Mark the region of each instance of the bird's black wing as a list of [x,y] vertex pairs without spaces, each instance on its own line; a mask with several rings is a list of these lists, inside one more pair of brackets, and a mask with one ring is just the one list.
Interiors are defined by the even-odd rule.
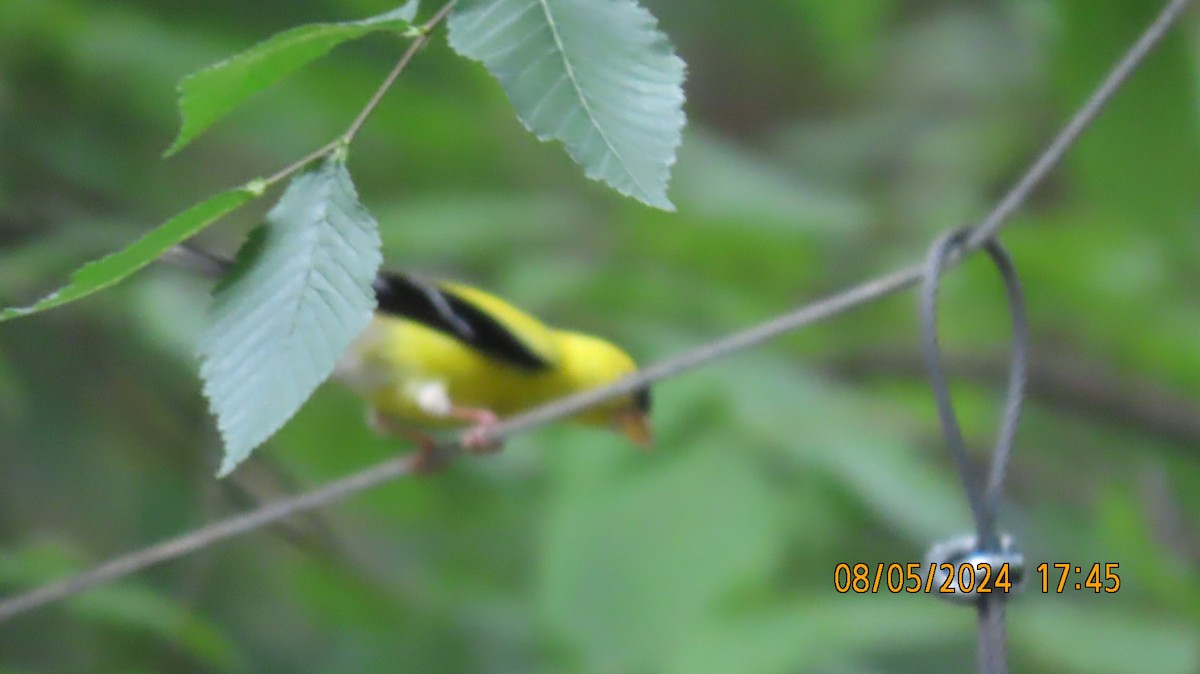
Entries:
[[381,273],[373,283],[380,313],[408,319],[443,333],[492,358],[527,371],[546,370],[552,366],[546,359],[535,352],[516,335],[495,318],[472,303],[449,290],[412,276],[396,273]]

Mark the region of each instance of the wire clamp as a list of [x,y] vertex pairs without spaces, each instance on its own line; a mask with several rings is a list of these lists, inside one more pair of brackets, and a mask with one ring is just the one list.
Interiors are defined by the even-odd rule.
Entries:
[[[956,604],[973,604],[986,596],[1007,599],[1009,595],[1023,589],[1026,574],[1024,555],[1014,548],[1013,536],[1006,533],[998,536],[998,550],[981,550],[977,544],[977,537],[973,534],[966,534],[934,544],[925,554],[926,585],[937,597]],[[927,574],[934,575],[931,582]]]

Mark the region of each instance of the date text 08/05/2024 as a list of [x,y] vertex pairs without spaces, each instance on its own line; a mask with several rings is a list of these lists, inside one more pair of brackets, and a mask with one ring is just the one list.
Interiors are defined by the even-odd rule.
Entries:
[[[956,565],[948,563],[878,563],[874,565],[861,562],[836,564],[834,571],[834,588],[836,592],[861,594],[882,592],[897,593],[1008,593],[1021,584],[1007,563],[994,566],[984,563],[963,563]],[[1121,585],[1117,563],[1095,563],[1088,565],[1042,562],[1035,567],[1039,588],[1042,593],[1061,593],[1071,591],[1091,591],[1095,593],[1116,593]],[[945,572],[942,581],[936,585],[934,579],[939,571]]]

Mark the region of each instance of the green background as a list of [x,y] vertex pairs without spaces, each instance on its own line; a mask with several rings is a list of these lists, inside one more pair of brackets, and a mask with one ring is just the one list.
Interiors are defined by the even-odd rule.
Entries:
[[[0,672],[915,672],[972,670],[975,644],[973,612],[922,596],[836,594],[832,574],[838,562],[919,562],[928,544],[968,529],[966,505],[944,450],[918,356],[915,298],[905,293],[661,384],[656,389],[657,449],[643,454],[613,435],[572,427],[546,428],[433,477],[400,481],[0,625]],[[350,162],[362,199],[382,224],[387,265],[465,280],[509,298],[553,323],[606,335],[649,363],[919,258],[935,233],[980,217],[1152,17],[1158,3],[1141,0],[646,2],[689,65],[687,130],[670,192],[678,213],[657,213],[585,179],[560,148],[533,140],[482,67],[451,54],[440,33],[389,94],[353,147]],[[1200,129],[1196,91],[1200,54],[1194,14],[1164,43],[1004,233],[1026,284],[1035,347],[1030,393],[1001,518],[1034,563],[1119,563],[1120,592],[1042,594],[1036,583],[1009,608],[1010,661],[1021,672],[1194,672],[1200,669]],[[381,34],[350,45],[260,96],[173,159],[159,158],[176,133],[173,84],[184,75],[295,24],[365,17],[391,8],[383,1],[5,0],[0,6],[0,305],[26,304],[54,287],[78,264],[118,247],[196,200],[284,166],[343,131],[403,49],[400,40]],[[0,327],[0,588],[7,594],[366,466],[407,449],[366,430],[361,403],[331,384],[230,479],[213,479],[220,449],[190,353],[203,320],[207,283],[159,266],[96,298]],[[999,281],[981,258],[946,278],[942,337],[969,446],[983,458],[994,436],[1009,332]],[[267,199],[211,228],[200,243],[228,253],[270,204]]]

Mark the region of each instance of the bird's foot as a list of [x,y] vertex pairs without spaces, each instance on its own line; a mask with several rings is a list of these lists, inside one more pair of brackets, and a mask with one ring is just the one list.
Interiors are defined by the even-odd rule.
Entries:
[[452,414],[458,418],[473,422],[472,426],[463,433],[461,440],[463,448],[476,455],[490,454],[500,451],[504,445],[501,440],[491,437],[493,431],[499,420],[496,414],[487,409],[465,408],[457,407],[452,410]]
[[485,455],[497,453],[503,448],[503,441],[491,437],[492,425],[480,425],[468,429],[464,434],[462,440],[462,446],[474,455]]

